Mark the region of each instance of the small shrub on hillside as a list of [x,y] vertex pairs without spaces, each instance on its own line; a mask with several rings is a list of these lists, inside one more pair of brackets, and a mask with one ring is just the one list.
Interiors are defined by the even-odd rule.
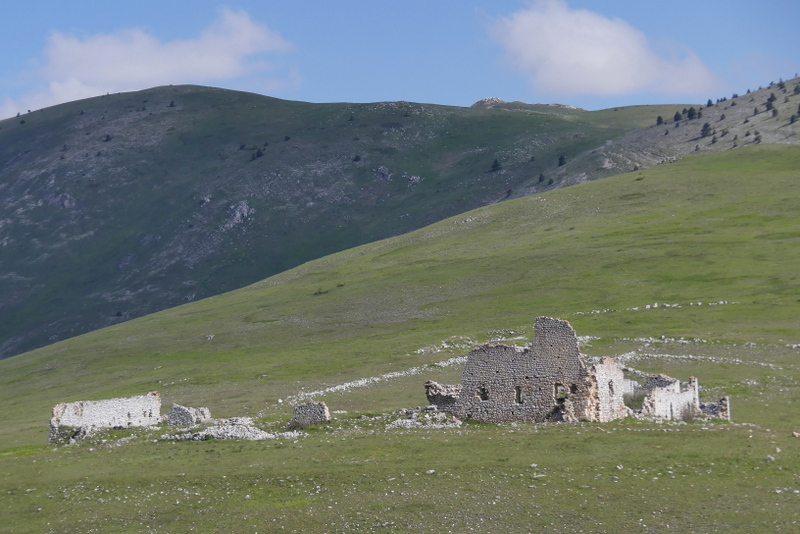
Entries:
[[566,164],[566,159],[564,155],[560,155],[559,158],[558,162],[558,166],[562,166]]

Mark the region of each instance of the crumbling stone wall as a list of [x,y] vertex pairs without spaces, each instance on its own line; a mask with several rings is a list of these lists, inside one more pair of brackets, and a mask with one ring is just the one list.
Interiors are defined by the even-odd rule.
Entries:
[[170,426],[177,426],[182,427],[191,426],[211,420],[211,416],[209,408],[205,407],[196,408],[173,404],[168,416],[167,421]]
[[311,402],[298,405],[294,407],[293,417],[290,424],[294,426],[304,427],[314,424],[325,423],[330,421],[330,414],[327,405],[323,402]]
[[81,435],[89,434],[97,429],[106,428],[122,428],[148,426],[158,424],[161,420],[161,398],[159,392],[151,392],[145,395],[94,401],[81,401],[66,403],[60,403],[54,406],[50,423],[50,440],[54,439],[60,436],[60,429],[66,427],[80,430]]
[[709,417],[724,419],[729,421],[731,420],[730,409],[730,401],[728,396],[725,396],[717,402],[700,403],[700,409],[703,414]]
[[539,316],[534,323],[535,335],[533,343],[524,349],[502,345],[484,345],[473,350],[468,356],[462,376],[462,389],[453,412],[457,416],[486,422],[564,420],[594,420],[597,410],[596,385],[580,356],[575,332],[567,321]]
[[699,388],[697,379],[693,377],[683,385],[679,380],[660,374],[652,376],[641,388],[648,392],[643,399],[641,415],[657,419],[670,420],[701,415],[699,397]]
[[462,390],[462,385],[443,385],[433,381],[428,381],[424,383],[426,394],[429,404],[436,406],[441,410],[446,411],[452,411],[455,407]]

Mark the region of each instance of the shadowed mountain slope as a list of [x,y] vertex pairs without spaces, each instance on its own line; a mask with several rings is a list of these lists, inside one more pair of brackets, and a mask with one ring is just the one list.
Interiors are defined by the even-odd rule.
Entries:
[[[673,107],[658,106],[591,112],[566,107],[526,105],[512,109],[460,108],[399,102],[368,104],[307,104],[234,91],[177,85],[68,103],[0,122],[0,358],[111,324],[243,286],[332,252],[413,230],[444,218],[512,196],[522,188],[535,193],[576,181],[556,173],[561,155],[567,161],[647,124]],[[620,172],[618,167],[580,174],[579,181]]]

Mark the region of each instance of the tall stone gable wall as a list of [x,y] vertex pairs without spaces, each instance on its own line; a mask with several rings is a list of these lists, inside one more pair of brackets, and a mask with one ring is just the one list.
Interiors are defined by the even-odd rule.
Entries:
[[593,419],[597,409],[595,384],[580,356],[575,332],[567,321],[539,316],[534,323],[535,335],[533,343],[525,349],[500,345],[484,345],[473,350],[468,356],[462,378],[462,390],[454,411],[457,416],[486,422],[559,420],[566,414],[568,420]]
[[160,423],[161,398],[159,393],[151,392],[145,395],[94,401],[81,401],[66,403],[60,403],[54,406],[50,423],[51,429],[57,429],[61,427],[72,427],[84,429],[87,433],[100,428],[122,428],[154,425]]

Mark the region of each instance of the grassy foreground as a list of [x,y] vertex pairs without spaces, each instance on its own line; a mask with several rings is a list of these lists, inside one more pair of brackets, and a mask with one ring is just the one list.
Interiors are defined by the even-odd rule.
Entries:
[[[403,236],[353,249],[307,264],[244,289],[166,311],[1,361],[0,511],[9,532],[221,532],[345,532],[465,532],[504,527],[509,532],[732,531],[794,531],[800,518],[800,444],[798,366],[800,287],[800,148],[760,146],[706,156],[479,209]],[[536,314],[569,318],[579,334],[598,337],[584,351],[591,355],[631,353],[630,366],[680,377],[698,376],[709,397],[732,394],[735,425],[684,424],[663,426],[631,422],[575,426],[472,426],[449,430],[386,430],[387,412],[424,403],[422,380],[457,380],[459,368],[430,365],[464,353],[469,344],[497,337],[529,337]],[[152,442],[161,432],[117,447],[114,440],[57,449],[44,445],[48,412],[55,402],[161,391],[165,402],[210,406],[214,416],[253,415],[267,425],[280,425],[291,414],[288,399],[303,392],[422,366],[420,371],[316,397],[342,412],[333,424],[295,441],[179,443]]]

